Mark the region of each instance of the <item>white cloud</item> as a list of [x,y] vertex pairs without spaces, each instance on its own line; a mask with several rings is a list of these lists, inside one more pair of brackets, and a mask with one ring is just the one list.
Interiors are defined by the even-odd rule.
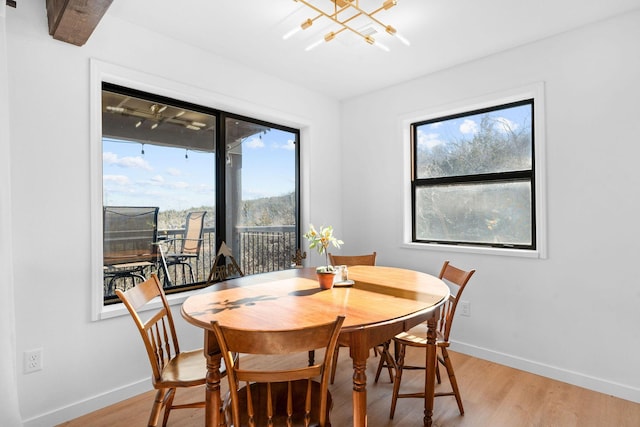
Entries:
[[103,155],[103,163],[110,165],[126,168],[134,168],[148,170],[152,170],[152,168],[146,160],[139,156],[133,157],[118,157],[116,153],[106,152]]
[[179,182],[175,182],[170,184],[169,186],[173,189],[184,189],[189,187],[189,184],[186,182],[181,181]]
[[245,141],[243,144],[248,148],[263,148],[264,146],[263,140],[257,137],[254,137],[249,140]]
[[295,144],[293,140],[289,140],[284,144],[280,147],[286,150],[295,150]]
[[109,164],[113,164],[117,162],[117,158],[118,158],[116,154],[111,152],[104,152],[103,155],[103,162]]
[[106,183],[114,183],[120,185],[127,185],[131,182],[130,181],[128,177],[123,175],[104,175],[102,180]]
[[478,124],[474,121],[469,119],[465,119],[463,123],[460,125],[459,129],[461,133],[466,134],[474,134],[478,132]]
[[418,133],[418,146],[424,148],[432,149],[434,147],[443,143],[443,141],[438,137],[441,136],[437,133],[427,133],[420,131]]
[[181,170],[180,170],[176,168],[169,168],[167,171],[167,173],[171,176],[181,176],[182,174]]
[[151,181],[152,183],[157,185],[161,185],[164,184],[165,180],[164,179],[161,175],[157,175],[153,177],[152,176]]

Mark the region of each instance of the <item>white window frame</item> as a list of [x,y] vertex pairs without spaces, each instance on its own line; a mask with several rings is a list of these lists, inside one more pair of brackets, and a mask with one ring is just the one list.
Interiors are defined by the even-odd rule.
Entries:
[[[526,86],[508,90],[454,103],[444,106],[438,106],[422,111],[410,113],[400,118],[399,123],[403,148],[403,204],[402,247],[411,249],[435,251],[497,255],[545,259],[547,255],[546,172],[545,174],[546,151],[544,100],[544,82],[540,82]],[[411,124],[432,119],[496,106],[533,98],[534,102],[534,164],[535,206],[536,248],[531,250],[527,249],[501,248],[465,245],[456,245],[412,242],[412,228],[411,145]]]

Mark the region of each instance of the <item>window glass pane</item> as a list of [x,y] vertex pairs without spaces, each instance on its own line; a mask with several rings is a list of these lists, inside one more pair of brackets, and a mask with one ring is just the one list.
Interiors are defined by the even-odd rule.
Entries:
[[185,218],[173,214],[196,208],[204,207],[213,208],[215,198],[215,155],[211,152],[188,151],[183,148],[156,145],[148,143],[143,145],[129,141],[103,138],[103,202],[105,206],[160,206],[159,229],[176,229],[183,225]]
[[102,94],[102,125],[103,207],[104,299],[106,303],[117,302],[115,288],[126,289],[153,273],[158,273],[166,292],[204,283],[208,276],[212,258],[215,254],[215,115],[188,108],[184,105],[105,89]]
[[420,187],[416,189],[416,204],[415,221],[416,239],[424,241],[445,241],[450,242],[516,245],[532,245],[532,231],[531,186],[529,182],[500,182],[492,183],[453,185],[445,185],[430,187]]
[[227,241],[232,243],[232,249],[245,274],[251,274],[289,268],[297,246],[296,179],[296,150],[297,134],[259,123],[241,119],[228,118],[225,122],[226,126],[227,210]]
[[528,170],[532,169],[532,103],[512,107],[495,109],[475,114],[471,113],[427,122],[416,126],[416,178],[432,178],[504,172],[509,171]]

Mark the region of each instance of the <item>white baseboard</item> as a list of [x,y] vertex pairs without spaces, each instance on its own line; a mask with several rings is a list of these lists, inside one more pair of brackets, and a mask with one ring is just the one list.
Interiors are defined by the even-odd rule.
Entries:
[[[451,341],[451,350],[510,367],[539,375],[637,403],[640,403],[640,389],[571,371],[514,356],[459,342]],[[50,427],[81,416],[148,391],[152,389],[150,379],[141,380],[102,394],[94,396],[67,406],[23,421],[23,427]]]
[[[124,386],[77,402],[37,416],[29,419],[23,420],[23,427],[49,427],[54,426],[108,406],[151,390],[152,386],[150,377]],[[148,409],[151,410],[151,401]]]
[[577,386],[637,403],[640,403],[640,388],[636,388],[628,385],[612,382],[604,379],[591,376],[522,358],[455,341],[451,341],[451,350],[507,366],[524,371],[532,373]]

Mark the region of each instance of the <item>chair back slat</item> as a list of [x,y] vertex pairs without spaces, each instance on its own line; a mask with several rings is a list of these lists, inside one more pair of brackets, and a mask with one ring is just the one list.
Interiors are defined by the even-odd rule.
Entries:
[[328,253],[331,265],[340,265],[355,266],[357,265],[374,266],[376,261],[376,252],[374,251],[373,253],[364,255],[335,255]]
[[[271,355],[280,354],[287,354],[304,351],[313,348],[320,348],[324,347],[331,337],[333,330],[329,328],[325,327],[323,328],[308,328],[293,330],[269,331],[251,330],[251,331],[239,329],[224,328],[226,341],[230,349],[239,353]],[[319,345],[319,347],[311,347],[311,346]]]
[[441,311],[441,316],[438,325],[438,329],[442,335],[445,342],[448,342],[453,320],[458,303],[464,289],[476,270],[474,269],[468,271],[462,270],[450,264],[449,261],[445,261],[441,270],[439,277],[449,285],[451,292],[449,299],[444,305]]
[[[328,386],[333,354],[344,316],[338,316],[335,321],[320,325],[292,330],[272,331],[252,331],[222,326],[216,321],[211,323],[222,353],[227,371],[230,390],[231,404],[230,410],[234,426],[296,426],[309,425],[312,420],[322,427],[330,425],[327,418],[330,405],[330,397]],[[321,362],[308,366],[306,357],[300,358],[283,368],[272,368],[273,356],[287,356],[295,354],[307,355],[308,351],[322,349],[326,351]],[[249,366],[241,365],[236,354],[249,354],[254,356]],[[270,362],[262,363],[265,357],[271,357]]]

